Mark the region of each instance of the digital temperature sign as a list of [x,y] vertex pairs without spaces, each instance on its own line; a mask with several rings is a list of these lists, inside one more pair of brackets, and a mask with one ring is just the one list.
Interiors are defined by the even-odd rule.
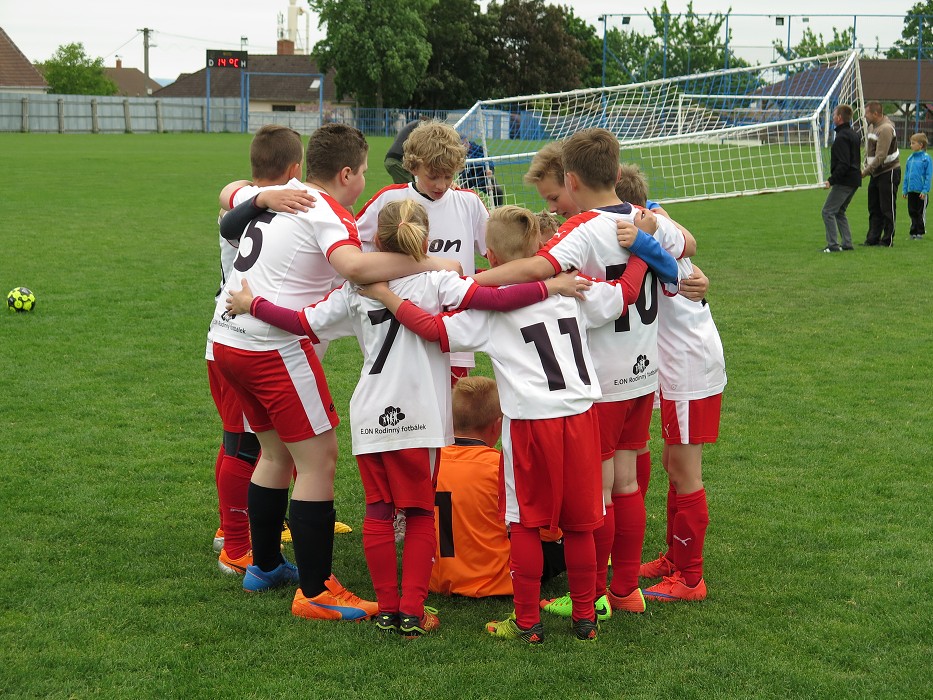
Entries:
[[219,68],[246,69],[248,53],[244,51],[216,50],[207,50],[206,55],[206,67],[210,69],[215,68]]

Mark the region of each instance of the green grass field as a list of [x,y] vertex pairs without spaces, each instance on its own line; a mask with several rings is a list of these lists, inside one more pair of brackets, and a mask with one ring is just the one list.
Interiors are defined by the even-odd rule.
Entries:
[[[705,473],[712,517],[706,548],[707,602],[651,608],[646,616],[614,616],[594,645],[576,643],[558,618],[545,619],[548,642],[537,650],[485,637],[482,624],[509,611],[509,600],[429,599],[442,612],[440,633],[412,642],[385,638],[370,625],[316,623],[292,618],[288,590],[253,597],[218,572],[210,541],[217,522],[213,467],[221,430],[207,388],[203,351],[217,278],[216,196],[222,184],[248,174],[248,135],[79,136],[0,134],[5,185],[0,232],[0,289],[29,285],[39,296],[34,314],[0,314],[0,550],[0,696],[14,698],[541,698],[931,697],[929,666],[933,651],[933,430],[931,424],[933,286],[924,280],[933,262],[933,241],[910,241],[904,202],[895,247],[823,256],[822,191],[674,205],[672,212],[700,241],[696,261],[713,280],[709,298],[725,347],[729,374],[719,443],[705,452]],[[361,547],[362,494],[344,423],[337,477],[337,517],[355,526],[354,533],[336,537],[335,568],[343,583],[360,594],[372,595]],[[359,351],[349,338],[332,346],[324,365],[342,417],[359,370]],[[653,557],[663,544],[665,479],[656,458],[644,556]],[[367,197],[388,180],[381,161],[389,139],[374,139]],[[854,236],[861,241],[867,225],[864,189],[850,207]],[[561,578],[544,590],[559,595],[567,584]]]

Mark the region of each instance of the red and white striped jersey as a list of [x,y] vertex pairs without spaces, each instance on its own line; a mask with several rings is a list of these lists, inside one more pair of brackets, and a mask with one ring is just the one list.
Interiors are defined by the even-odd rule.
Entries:
[[[333,287],[342,281],[328,260],[332,251],[343,245],[360,246],[354,219],[351,214],[327,193],[313,189],[293,179],[285,187],[306,189],[317,198],[315,207],[298,214],[266,212],[253,219],[241,237],[237,256],[227,280],[227,287],[240,290],[243,278],[247,279],[254,294],[286,308],[299,310],[322,299]],[[221,294],[217,300],[209,338],[233,347],[249,350],[271,350],[283,347],[298,340],[295,336],[248,315],[232,316],[225,311],[225,295]],[[244,187],[235,194],[234,203],[238,204],[255,195],[259,188]]]
[[621,287],[598,282],[586,292],[586,301],[560,296],[552,296],[533,305],[507,312],[497,312],[470,310],[444,315],[442,319],[441,347],[445,349],[483,351],[490,355],[497,381],[502,411],[506,416],[516,419],[552,418],[578,414],[587,410],[601,396],[593,362],[586,341],[587,330],[604,324],[622,313],[624,304]]
[[[354,284],[346,282],[320,302],[303,310],[302,323],[309,334],[323,341],[353,335],[358,338],[364,357],[360,378],[349,404],[353,454],[362,454],[420,447],[443,447],[453,442],[450,389],[450,362],[437,343],[429,342],[403,327],[387,309],[377,302],[359,295]],[[389,281],[390,290],[431,314],[459,308],[471,294],[476,284],[451,272],[438,271],[422,273]]]
[[[653,272],[649,268],[640,294],[635,303],[629,306],[627,314],[589,332],[588,340],[602,394],[601,401],[617,401],[635,398],[655,391],[658,386],[658,370],[657,323],[660,290]],[[634,223],[635,210],[630,204],[623,204],[584,212],[567,220],[547,245],[538,253],[550,261],[556,271],[576,269],[588,276],[603,279],[617,279],[623,272],[630,256],[629,251],[618,244],[616,221],[623,220]],[[676,259],[683,254],[685,242],[683,234],[668,220],[658,216],[659,228],[655,235],[660,245]]]
[[[727,381],[722,343],[708,304],[691,301],[679,294],[672,296],[665,294],[660,297],[660,308],[658,332],[660,387],[665,399],[680,401],[700,399],[722,393]],[[681,279],[688,277],[694,268],[688,257],[678,261]]]
[[[374,195],[357,214],[357,225],[364,252],[376,251],[374,243],[379,213],[388,202],[411,198],[424,206],[429,219],[429,242],[428,251],[430,255],[459,261],[465,276],[475,274],[475,254],[485,256],[486,250],[485,235],[488,212],[479,196],[471,190],[449,189],[439,200],[433,200],[418,192],[412,184],[387,186]],[[474,359],[471,353],[454,353],[451,358],[453,366],[474,367]]]

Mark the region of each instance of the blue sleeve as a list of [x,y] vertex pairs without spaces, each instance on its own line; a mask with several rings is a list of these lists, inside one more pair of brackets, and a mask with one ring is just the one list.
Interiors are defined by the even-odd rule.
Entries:
[[678,279],[678,269],[676,260],[665,250],[661,246],[651,235],[639,230],[635,241],[628,251],[644,260],[649,267],[654,271],[661,281],[668,283],[676,283]]
[[923,190],[925,193],[929,193],[931,189],[931,180],[933,180],[933,159],[927,154],[924,159],[926,170],[923,186]]

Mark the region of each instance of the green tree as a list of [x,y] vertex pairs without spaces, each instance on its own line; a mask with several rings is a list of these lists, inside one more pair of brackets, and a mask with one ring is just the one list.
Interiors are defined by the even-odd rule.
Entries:
[[[727,16],[719,12],[702,16],[694,12],[692,0],[687,5],[686,14],[671,14],[666,0],[664,0],[660,9],[652,10],[648,13],[662,47],[666,45],[666,56],[663,50],[649,64],[648,79],[670,76],[686,75],[720,69],[725,66],[725,46],[720,34]],[[747,64],[733,56],[730,61],[730,68]],[[731,6],[725,13],[731,12]]]
[[434,5],[429,11],[426,19],[428,40],[431,46],[431,55],[425,74],[415,90],[411,102],[414,107],[433,109],[470,106],[478,100],[488,96],[488,68],[489,50],[492,40],[492,29],[487,17],[475,0],[445,0]]
[[[665,0],[660,8],[648,11],[654,30],[653,34],[640,34],[634,30],[622,31],[616,28],[608,28],[606,34],[606,84],[611,85],[645,81],[717,70],[726,67],[726,45],[724,33],[725,15],[720,14],[701,16],[694,12],[692,2],[688,4],[686,13],[672,14]],[[748,67],[748,62],[730,53],[728,68]]]
[[816,56],[824,54],[852,49],[854,40],[854,30],[850,27],[841,32],[833,26],[833,39],[826,42],[822,34],[816,35],[808,26],[804,32],[799,43],[788,51],[781,40],[775,40],[772,45],[783,60],[792,60],[798,58]]
[[38,63],[37,67],[44,76],[53,94],[113,95],[118,92],[117,85],[106,76],[103,69],[103,58],[92,59],[88,56],[82,43],[72,43],[60,46],[48,61]]
[[588,62],[581,49],[581,41],[569,31],[564,8],[545,4],[543,0],[504,0],[500,3],[495,1],[489,4],[487,13],[496,33],[490,48],[490,64],[486,74],[490,84],[491,98],[576,89],[581,87],[581,78],[586,72]]
[[919,30],[921,19],[923,23],[922,34],[922,42],[923,58],[933,57],[933,0],[926,0],[926,2],[918,2],[910,9],[905,17],[902,35],[886,53],[886,58],[917,58]]
[[339,98],[352,93],[361,107],[395,106],[407,104],[425,73],[431,54],[424,19],[436,0],[309,0],[309,6],[319,15],[319,27],[326,27],[326,37],[314,46],[312,54],[322,71],[336,69],[335,87]]
[[602,42],[594,27],[581,18],[576,16],[572,8],[568,6],[564,8],[568,34],[576,38],[580,50],[586,62],[580,77],[580,87],[600,87],[602,78]]

